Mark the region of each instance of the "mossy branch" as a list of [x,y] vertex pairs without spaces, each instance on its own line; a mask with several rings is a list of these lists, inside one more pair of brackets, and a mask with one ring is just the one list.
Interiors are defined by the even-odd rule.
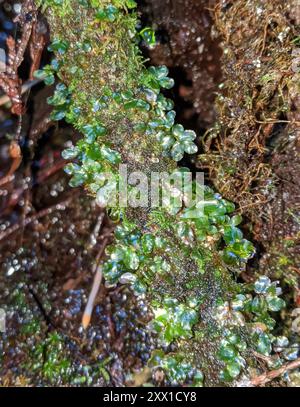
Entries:
[[[236,379],[251,366],[257,366],[250,349],[255,349],[264,354],[271,352],[272,337],[268,334],[275,324],[267,312],[279,310],[284,304],[278,297],[276,286],[267,279],[261,278],[254,287],[235,283],[234,275],[243,269],[248,258],[254,254],[253,245],[245,239],[237,226],[241,220],[239,216],[231,216],[235,206],[204,186],[204,209],[198,217],[189,218],[189,211],[197,209],[197,205],[191,208],[182,200],[179,206],[171,202],[167,207],[152,208],[150,204],[140,208],[126,208],[110,204],[112,184],[101,175],[107,173],[114,174],[119,183],[118,172],[120,162],[127,165],[128,172],[139,171],[147,175],[164,172],[173,173],[185,153],[192,154],[196,152],[195,133],[175,123],[174,104],[161,93],[162,88],[170,88],[173,84],[166,67],[145,67],[138,45],[141,36],[137,29],[138,20],[133,0],[47,0],[39,2],[47,16],[52,36],[51,50],[56,54],[52,63],[35,74],[49,84],[54,83],[56,74],[61,81],[49,101],[54,107],[53,119],[65,119],[84,135],[77,145],[66,149],[63,157],[75,159],[72,164],[68,164],[66,170],[72,177],[70,182],[72,186],[83,185],[89,193],[97,197],[98,203],[108,207],[112,216],[121,221],[115,232],[116,243],[107,250],[108,260],[102,265],[106,284],[130,284],[137,295],[145,296],[153,311],[154,318],[149,328],[158,335],[157,348],[149,362],[149,366],[159,366],[165,371],[167,383],[201,385],[204,377],[205,385],[216,385]],[[137,189],[131,185],[130,190],[134,195]],[[148,32],[147,36],[153,41],[153,35]]]

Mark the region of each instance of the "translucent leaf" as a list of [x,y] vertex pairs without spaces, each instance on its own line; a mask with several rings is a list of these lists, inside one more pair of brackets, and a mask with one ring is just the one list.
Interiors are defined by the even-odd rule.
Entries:
[[193,154],[197,152],[198,151],[198,147],[192,142],[186,141],[183,143],[184,149],[184,151],[189,154]]
[[184,154],[184,151],[181,144],[177,142],[177,143],[174,144],[171,151],[171,156],[175,161],[179,161],[183,158]]
[[268,288],[271,284],[271,281],[269,277],[265,276],[260,276],[258,280],[255,281],[254,285],[254,289],[257,294],[261,294],[266,292]]
[[175,141],[175,139],[171,136],[170,135],[163,137],[163,138],[161,143],[164,150],[168,150],[174,145]]
[[79,153],[79,149],[78,148],[73,146],[73,147],[68,148],[62,151],[62,157],[67,160],[68,159],[72,159],[76,157],[77,157],[78,153]]

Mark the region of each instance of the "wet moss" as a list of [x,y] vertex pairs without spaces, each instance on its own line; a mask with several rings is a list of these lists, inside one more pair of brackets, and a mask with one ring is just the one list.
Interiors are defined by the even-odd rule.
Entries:
[[[239,356],[239,350],[245,353],[244,341],[235,340],[241,329],[246,337],[246,346],[253,347],[251,329],[254,310],[243,309],[244,313],[233,309],[231,303],[236,295],[244,293],[247,288],[235,282],[232,274],[243,271],[246,262],[254,253],[253,245],[245,239],[237,226],[239,219],[231,214],[236,207],[205,186],[204,191],[205,200],[203,213],[191,220],[189,213],[200,209],[171,205],[165,209],[153,210],[148,206],[137,210],[111,207],[123,222],[116,232],[116,242],[107,251],[108,260],[102,265],[107,285],[130,284],[137,296],[145,296],[155,316],[149,328],[157,333],[161,348],[167,355],[170,345],[179,357],[162,357],[161,365],[172,384],[192,380],[193,373],[204,371],[204,384],[215,385],[237,379],[241,372],[247,372],[247,363],[256,365],[256,359],[248,353]],[[141,171],[148,176],[151,172],[174,171],[184,152],[195,153],[194,133],[175,123],[175,114],[172,103],[161,94],[161,88],[169,88],[174,84],[165,66],[145,68],[138,46],[137,16],[134,11],[129,12],[128,1],[88,1],[78,4],[70,0],[44,3],[52,37],[52,47],[57,61],[43,71],[47,82],[51,81],[55,73],[61,81],[49,103],[54,105],[54,119],[64,118],[81,132],[83,137],[77,144],[64,152],[68,158],[75,157],[76,161],[67,167],[73,186],[83,185],[102,205],[109,204],[110,183],[104,184],[99,174],[104,171],[115,173],[120,162],[128,165],[128,171]],[[271,343],[267,334],[258,331],[259,351],[264,353]],[[228,334],[228,344],[224,343],[224,328]],[[181,373],[171,372],[178,368]]]

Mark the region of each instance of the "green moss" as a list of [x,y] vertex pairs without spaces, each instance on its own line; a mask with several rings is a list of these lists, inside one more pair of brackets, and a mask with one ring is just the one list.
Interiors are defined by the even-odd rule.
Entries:
[[[53,118],[64,119],[81,132],[82,138],[76,145],[64,151],[63,157],[76,160],[66,167],[72,186],[84,185],[97,199],[99,204],[107,206],[123,222],[116,230],[114,244],[106,250],[108,258],[102,268],[107,284],[130,284],[137,295],[145,295],[156,315],[149,328],[157,332],[163,345],[172,344],[176,351],[174,356],[160,356],[160,363],[171,383],[202,383],[202,369],[208,385],[217,385],[221,380],[236,379],[248,365],[239,352],[244,352],[244,343],[252,347],[251,324],[261,318],[266,321],[268,308],[274,310],[283,304],[269,291],[266,299],[253,300],[249,309],[244,309],[243,297],[234,297],[248,291],[245,287],[236,283],[231,272],[239,273],[254,253],[254,246],[245,239],[237,226],[241,220],[234,212],[234,205],[204,186],[203,210],[195,206],[187,207],[181,202],[179,206],[171,202],[167,208],[153,209],[149,207],[138,209],[110,206],[111,183],[103,179],[100,173],[107,172],[117,175],[119,162],[127,164],[129,171],[142,171],[146,174],[165,171],[171,174],[184,153],[192,154],[196,152],[195,133],[176,123],[172,103],[160,91],[174,86],[165,66],[145,68],[138,46],[140,39],[147,31],[137,32],[137,15],[133,10],[135,2],[127,0],[77,2],[70,0],[44,2],[52,36],[52,49],[57,59],[44,69],[45,82],[51,83],[56,74],[61,81],[49,101],[54,107]],[[64,359],[62,365],[52,366],[55,373],[66,367]],[[239,304],[241,310],[228,307],[231,300]],[[239,338],[240,331],[249,338],[247,342]],[[190,218],[191,210],[198,215]],[[224,340],[224,328],[229,335]],[[257,347],[261,348],[261,335]],[[262,302],[267,301],[266,310]]]
[[71,362],[65,355],[64,350],[65,346],[63,338],[56,332],[52,332],[54,333],[49,334],[46,339],[36,346],[33,352],[32,359],[34,360],[34,364],[32,368],[38,375],[42,374],[45,380],[53,384],[70,380],[70,376]]

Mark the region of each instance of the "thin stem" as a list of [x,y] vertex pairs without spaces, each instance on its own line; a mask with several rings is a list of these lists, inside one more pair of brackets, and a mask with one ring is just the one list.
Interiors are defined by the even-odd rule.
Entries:
[[253,377],[251,380],[251,384],[254,386],[259,386],[263,385],[272,380],[282,375],[288,371],[296,369],[300,366],[300,357],[292,362],[288,363],[277,369],[272,371],[266,372],[258,376]]

